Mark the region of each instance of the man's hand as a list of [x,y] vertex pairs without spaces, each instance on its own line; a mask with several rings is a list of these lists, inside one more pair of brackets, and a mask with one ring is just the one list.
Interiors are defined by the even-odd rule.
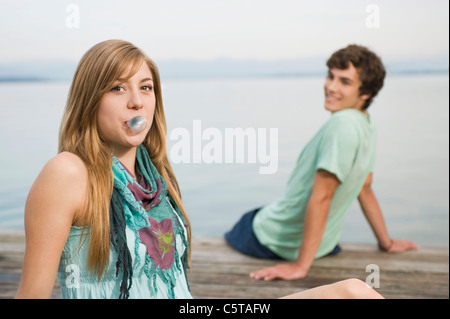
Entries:
[[390,239],[381,209],[371,186],[373,178],[373,174],[371,172],[368,176],[358,197],[359,203],[378,241],[379,248],[384,251],[391,253],[401,252],[409,250],[417,250],[419,247],[414,243],[408,240],[394,240]]
[[384,247],[380,246],[380,249],[390,253],[394,253],[401,252],[409,250],[417,250],[420,248],[416,244],[408,240],[399,240],[395,239],[391,241],[391,245],[388,247]]
[[251,278],[259,280],[260,279],[268,281],[278,278],[284,280],[291,280],[300,279],[306,277],[307,271],[303,270],[299,265],[295,264],[277,264],[276,266],[264,268],[260,270],[251,273],[250,276]]

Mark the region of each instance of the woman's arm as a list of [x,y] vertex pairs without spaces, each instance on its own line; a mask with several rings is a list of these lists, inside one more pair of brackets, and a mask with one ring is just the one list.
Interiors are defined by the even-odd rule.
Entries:
[[46,164],[32,186],[28,196],[25,208],[25,223],[26,245],[21,280],[16,298],[50,298],[54,286],[61,253],[66,242],[72,225],[81,212],[87,193],[87,171],[81,159],[72,153],[64,152],[57,155]]

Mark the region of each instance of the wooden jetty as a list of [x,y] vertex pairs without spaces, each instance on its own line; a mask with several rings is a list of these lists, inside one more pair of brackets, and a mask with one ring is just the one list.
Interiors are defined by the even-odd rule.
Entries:
[[[386,298],[405,299],[449,298],[449,247],[422,247],[418,250],[395,254],[380,252],[375,244],[342,243],[342,252],[335,256],[321,258],[314,262],[306,278],[293,281],[285,281],[277,280],[269,282],[254,280],[248,277],[250,272],[274,264],[274,261],[257,259],[242,255],[227,245],[223,238],[195,237],[192,244],[192,269],[188,274],[192,295],[196,298],[237,298],[256,299],[276,298],[296,292],[350,278],[358,278],[364,281],[371,275],[375,264],[378,268],[380,287],[375,289]],[[25,243],[23,232],[1,232],[0,237],[0,298],[13,298],[17,290],[21,274]],[[58,282],[56,280],[52,298],[61,298]]]

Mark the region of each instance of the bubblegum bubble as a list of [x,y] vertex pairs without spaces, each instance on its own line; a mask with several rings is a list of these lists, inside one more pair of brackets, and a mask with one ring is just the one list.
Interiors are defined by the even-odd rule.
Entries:
[[127,124],[133,132],[137,133],[141,132],[146,129],[147,125],[147,121],[145,117],[141,116],[136,116],[129,120]]

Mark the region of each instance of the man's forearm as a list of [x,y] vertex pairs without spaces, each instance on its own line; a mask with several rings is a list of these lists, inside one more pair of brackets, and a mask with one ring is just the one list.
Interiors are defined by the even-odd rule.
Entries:
[[392,242],[389,236],[382,212],[371,186],[363,188],[358,197],[359,202],[362,210],[374,233],[378,241],[379,245],[382,249],[386,250],[391,246]]
[[326,226],[329,210],[335,191],[339,185],[339,181],[335,175],[323,170],[318,170],[315,177],[311,194],[307,207],[304,225],[302,242],[299,248],[299,254],[296,262],[298,266],[306,272],[308,271],[315,258],[315,256],[319,248]]
[[331,203],[331,199],[315,200],[312,197],[308,203],[304,226],[304,232],[301,245],[299,249],[299,254],[296,262],[300,267],[306,271],[308,271],[315,258],[315,256],[319,248],[325,229],[329,210]]

